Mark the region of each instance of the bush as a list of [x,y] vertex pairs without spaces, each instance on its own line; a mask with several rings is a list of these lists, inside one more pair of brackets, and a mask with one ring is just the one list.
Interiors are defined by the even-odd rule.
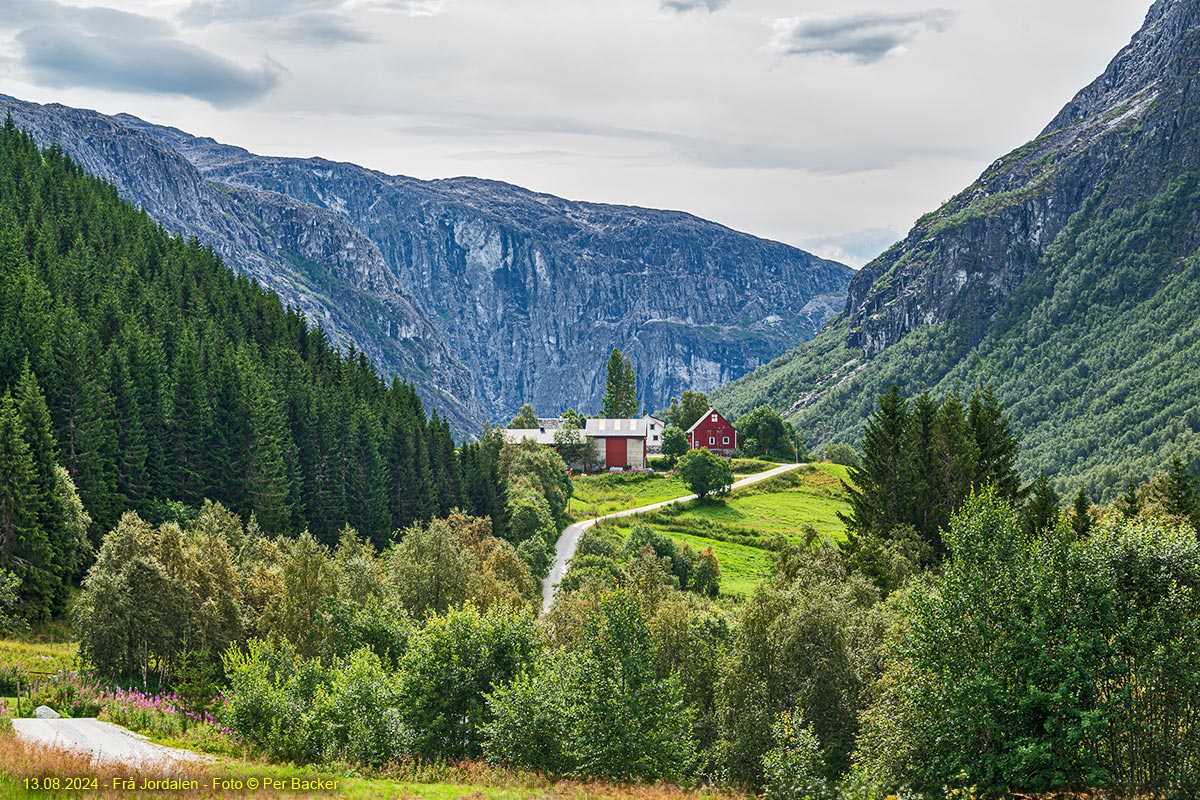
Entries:
[[826,767],[821,752],[820,742],[810,726],[804,724],[798,715],[790,711],[784,711],[778,716],[772,728],[773,739],[775,746],[763,756],[763,767],[765,782],[764,800],[818,800],[832,795],[831,789],[824,777]]
[[433,616],[422,629],[413,634],[399,668],[398,685],[400,720],[409,729],[413,756],[427,759],[476,757],[482,753],[482,730],[492,719],[485,702],[485,695],[508,683],[532,663],[539,644],[532,616],[498,607],[481,614],[471,605],[442,616]]
[[649,468],[658,471],[668,471],[673,468],[676,458],[669,456],[651,456],[647,459]]

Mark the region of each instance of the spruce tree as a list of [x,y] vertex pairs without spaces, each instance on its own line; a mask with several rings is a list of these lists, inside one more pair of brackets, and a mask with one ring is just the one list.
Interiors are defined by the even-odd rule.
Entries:
[[602,402],[602,416],[606,418],[629,418],[636,415],[638,407],[636,377],[630,361],[624,356],[618,348],[614,348],[608,361],[606,373],[606,389]]
[[1003,407],[989,388],[973,393],[969,404],[968,421],[973,434],[978,452],[978,466],[974,481],[976,486],[992,485],[999,495],[1014,502],[1020,494],[1020,479],[1016,469],[1016,461],[1018,453],[1018,438],[1011,433],[1009,417],[1004,413]]
[[1085,489],[1081,486],[1076,494],[1072,507],[1071,524],[1077,538],[1084,539],[1089,535],[1092,528],[1091,508],[1092,504]]
[[862,464],[849,470],[850,482],[844,484],[851,509],[850,515],[840,515],[852,532],[863,535],[873,532],[882,535],[905,520],[910,500],[911,453],[906,442],[909,419],[908,404],[901,395],[898,386],[892,385],[881,398],[879,408],[868,420],[864,434]]
[[[936,459],[940,498],[939,511],[947,516],[939,522],[939,529],[949,524],[949,518],[970,495],[975,485],[975,479],[978,474],[979,453],[960,398],[957,394],[951,394],[942,403],[934,420]],[[941,535],[930,535],[930,543],[938,553],[942,551]]]
[[1200,494],[1197,487],[1197,478],[1178,453],[1172,457],[1167,475],[1167,479],[1162,491],[1164,510],[1169,514],[1189,523],[1194,530],[1200,530]]
[[20,580],[21,613],[27,620],[44,619],[51,613],[61,588],[61,581],[54,569],[54,554],[52,545],[39,523],[39,515],[44,504],[50,498],[43,498],[39,491],[37,466],[29,448],[16,403],[8,393],[0,396],[0,565],[16,574]]
[[1060,516],[1060,498],[1046,474],[1044,469],[1026,491],[1028,499],[1021,513],[1022,527],[1026,535],[1031,538],[1057,524]]

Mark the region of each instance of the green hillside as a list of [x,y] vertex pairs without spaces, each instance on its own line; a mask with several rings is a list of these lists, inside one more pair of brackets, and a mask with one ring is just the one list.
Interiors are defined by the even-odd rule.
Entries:
[[808,529],[814,530],[818,536],[841,542],[845,537],[845,526],[838,514],[850,511],[841,482],[846,476],[846,467],[824,463],[804,466],[792,472],[737,490],[725,502],[700,504],[694,501],[672,505],[654,512],[598,523],[597,530],[625,539],[634,524],[645,524],[677,541],[686,542],[697,552],[711,546],[718,557],[722,574],[721,593],[728,596],[747,597],[769,574],[773,554],[784,542],[800,546],[808,545]]

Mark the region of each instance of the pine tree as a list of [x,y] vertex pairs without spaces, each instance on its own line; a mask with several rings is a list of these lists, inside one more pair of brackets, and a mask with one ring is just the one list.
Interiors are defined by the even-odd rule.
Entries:
[[602,402],[602,416],[612,419],[633,417],[637,413],[638,405],[635,373],[630,362],[618,348],[614,348],[608,362],[606,372],[606,389]]
[[949,523],[949,513],[946,507],[938,463],[936,435],[936,423],[939,404],[927,393],[922,393],[912,401],[905,443],[911,462],[908,478],[907,502],[908,508],[905,518],[927,541],[933,541],[937,531]]

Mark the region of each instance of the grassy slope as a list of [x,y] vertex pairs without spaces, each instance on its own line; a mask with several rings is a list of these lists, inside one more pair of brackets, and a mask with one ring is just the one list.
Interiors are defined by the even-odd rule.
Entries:
[[77,642],[45,642],[29,641],[22,638],[0,639],[0,667],[10,667],[15,666],[25,672],[35,672],[54,673],[74,667],[78,646]]
[[807,466],[790,473],[736,491],[732,497],[722,503],[683,503],[646,514],[599,523],[601,530],[625,537],[634,524],[644,523],[698,550],[712,546],[722,568],[722,594],[733,596],[748,596],[768,572],[772,551],[781,536],[795,543],[803,541],[805,526],[812,526],[820,535],[843,541],[846,529],[836,514],[847,509],[841,482],[846,476],[846,467],[826,463]]
[[690,492],[678,477],[647,473],[615,473],[590,476],[582,476],[574,478],[574,492],[570,506],[570,514],[574,520],[582,520],[606,514],[651,504],[686,495]]

